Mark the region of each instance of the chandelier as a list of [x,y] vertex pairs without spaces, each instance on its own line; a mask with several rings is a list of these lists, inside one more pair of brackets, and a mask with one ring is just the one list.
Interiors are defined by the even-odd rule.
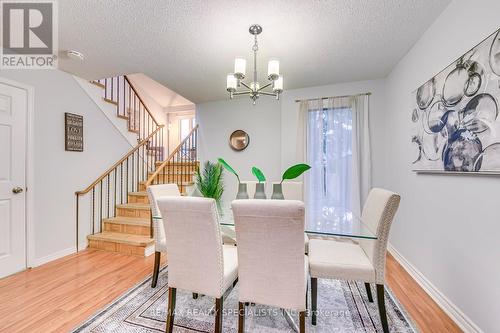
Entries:
[[[260,95],[272,96],[279,100],[280,94],[283,90],[283,76],[279,74],[279,61],[274,59],[268,61],[268,83],[262,86],[261,87],[257,79],[257,56],[258,46],[257,37],[262,31],[262,26],[255,24],[249,27],[249,31],[254,37],[254,44],[252,48],[253,52],[253,80],[249,83],[245,83],[244,81],[246,73],[246,59],[242,58],[235,58],[234,73],[228,74],[226,89],[229,93],[231,100],[234,96],[241,95],[248,95],[252,100],[254,106]],[[242,88],[241,87],[242,86],[247,89],[240,91],[237,90]]]

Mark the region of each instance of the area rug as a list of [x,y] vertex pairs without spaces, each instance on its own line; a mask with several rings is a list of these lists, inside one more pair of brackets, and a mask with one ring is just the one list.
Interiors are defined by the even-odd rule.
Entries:
[[[164,332],[168,291],[168,270],[165,266],[161,271],[156,289],[151,288],[151,277],[142,282],[78,327],[73,332],[139,333]],[[318,279],[318,321],[316,326],[311,326],[310,317],[306,318],[306,332],[343,332],[347,333],[382,332],[376,300],[372,303],[368,302],[364,284],[361,283]],[[205,295],[193,300],[191,293],[178,290],[177,296],[174,332],[213,332],[214,318],[213,311],[214,299]],[[252,305],[247,308],[245,331],[253,333],[277,333],[294,332],[280,309],[259,305]],[[389,290],[386,290],[386,307],[391,332],[418,332],[405,312]],[[225,296],[223,316],[223,332],[237,333],[238,285]],[[298,323],[297,313],[291,313],[291,317]]]

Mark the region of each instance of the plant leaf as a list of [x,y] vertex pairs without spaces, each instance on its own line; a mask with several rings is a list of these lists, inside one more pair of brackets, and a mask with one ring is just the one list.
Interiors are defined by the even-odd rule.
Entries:
[[298,164],[293,166],[292,166],[286,170],[283,174],[282,178],[282,182],[286,179],[294,179],[298,177],[303,173],[311,168],[309,165],[305,164]]
[[203,172],[197,169],[196,178],[196,185],[203,197],[211,198],[215,199],[219,206],[221,198],[224,188],[222,178],[223,169],[221,164],[217,163],[212,163],[208,161],[204,164]]
[[256,177],[259,182],[259,183],[265,181],[266,181],[266,179],[262,171],[256,167],[254,167],[256,166],[252,167],[252,174]]
[[240,179],[238,175],[235,171],[224,159],[220,158],[218,158],[218,162],[227,170],[232,173],[237,177],[238,181],[239,183],[240,181]]

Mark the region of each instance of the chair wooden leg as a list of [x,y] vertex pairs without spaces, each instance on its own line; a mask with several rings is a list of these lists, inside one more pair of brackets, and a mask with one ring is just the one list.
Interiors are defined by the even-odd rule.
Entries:
[[309,305],[308,292],[309,286],[307,283],[306,288],[306,296],[305,294],[306,300],[305,299],[306,306],[306,316],[310,315],[309,314]]
[[151,287],[154,288],[156,287],[158,278],[160,265],[161,254],[162,253],[157,251],[155,254],[154,268],[153,272],[152,281]]
[[365,286],[369,302],[373,302],[373,299],[371,289],[370,283],[365,283]]
[[306,312],[305,311],[301,311],[299,315],[299,333],[305,333],[305,316]]
[[317,317],[317,278],[312,278],[311,276],[311,299],[312,325],[316,325]]
[[385,305],[384,294],[384,285],[378,284],[377,285],[377,297],[379,312],[383,330],[384,333],[389,333],[389,330],[387,316]]
[[176,288],[169,288],[168,303],[167,315],[166,328],[166,333],[171,333],[173,330],[174,319],[175,313],[176,293]]
[[217,333],[221,333],[222,331],[222,326],[223,314],[222,316],[223,308],[223,297],[221,296],[220,298],[216,298],[216,303],[215,316],[216,314],[215,321],[215,325],[214,332]]
[[238,321],[238,333],[242,333],[244,332],[245,320],[245,305],[243,302],[239,302]]

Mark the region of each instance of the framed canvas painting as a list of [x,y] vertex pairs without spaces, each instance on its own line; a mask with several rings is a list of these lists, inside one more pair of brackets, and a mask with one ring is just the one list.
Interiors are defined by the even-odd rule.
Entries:
[[500,29],[499,29],[438,74],[429,80],[413,92],[412,99],[414,104],[411,115],[412,127],[412,145],[414,149],[413,170],[419,172],[500,173],[500,125],[499,110],[500,88]]

